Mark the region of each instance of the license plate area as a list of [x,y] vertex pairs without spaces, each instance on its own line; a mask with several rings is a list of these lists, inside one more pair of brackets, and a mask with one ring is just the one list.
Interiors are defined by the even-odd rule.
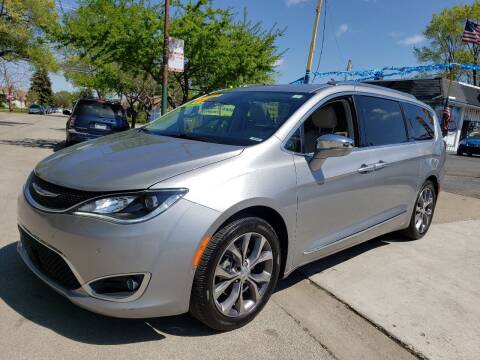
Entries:
[[107,125],[105,124],[98,123],[94,123],[93,128],[97,130],[107,130]]

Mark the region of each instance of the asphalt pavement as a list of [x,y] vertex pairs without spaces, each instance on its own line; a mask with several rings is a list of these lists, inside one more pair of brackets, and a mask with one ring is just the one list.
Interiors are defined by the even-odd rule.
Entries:
[[459,156],[455,154],[449,154],[447,157],[444,190],[448,192],[455,193],[461,195],[473,197],[480,199],[480,156],[476,155],[470,156]]
[[[18,234],[16,226],[16,199],[27,176],[38,161],[64,146],[66,117],[0,113],[0,311],[0,359],[200,359],[387,359],[442,358],[442,353],[454,358],[472,359],[478,345],[480,316],[472,303],[480,293],[478,270],[478,220],[480,216],[480,201],[467,196],[463,189],[456,191],[459,195],[443,192],[440,196],[431,233],[420,242],[405,242],[395,234],[376,239],[303,268],[281,282],[277,291],[260,315],[250,324],[241,329],[227,333],[212,332],[187,315],[164,318],[137,320],[114,319],[94,314],[76,307],[42,283],[25,267],[15,250]],[[449,176],[478,178],[473,168],[480,158],[461,159],[461,163],[450,164],[457,156],[449,156],[447,165]],[[448,180],[443,190],[451,189]],[[455,263],[451,274],[448,266]],[[472,340],[470,346],[466,341],[470,336]]]

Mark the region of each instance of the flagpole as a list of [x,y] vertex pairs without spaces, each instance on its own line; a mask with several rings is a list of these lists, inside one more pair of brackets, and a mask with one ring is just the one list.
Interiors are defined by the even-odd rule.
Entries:
[[448,133],[449,125],[451,121],[451,114],[449,106],[449,102],[454,75],[454,71],[456,64],[451,64],[450,75],[450,77],[448,85],[446,97],[444,103],[444,107],[442,113],[442,135],[447,137]]

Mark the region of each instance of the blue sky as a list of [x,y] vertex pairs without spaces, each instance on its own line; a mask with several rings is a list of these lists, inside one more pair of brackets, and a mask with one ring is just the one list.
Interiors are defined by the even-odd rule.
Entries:
[[[426,43],[421,33],[429,22],[433,13],[456,4],[468,3],[469,1],[439,0],[326,0],[327,13],[323,53],[319,71],[344,70],[349,59],[353,59],[353,69],[364,69],[388,66],[408,66],[417,64],[412,48]],[[276,24],[281,28],[286,27],[285,35],[278,42],[279,49],[286,52],[277,67],[277,83],[288,83],[300,77],[304,74],[314,17],[314,12],[317,0],[214,0],[216,6],[233,8],[239,17],[243,17],[243,9],[246,8],[250,19],[254,21],[261,21],[266,29]],[[54,90],[73,89],[62,76],[51,74]],[[316,69],[321,46],[324,17],[322,12],[316,55],[314,64]],[[73,1],[64,1],[65,6],[75,6]]]

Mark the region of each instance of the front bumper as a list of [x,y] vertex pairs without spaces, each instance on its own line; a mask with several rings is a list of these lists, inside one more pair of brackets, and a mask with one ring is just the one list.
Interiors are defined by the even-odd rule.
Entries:
[[[72,302],[91,311],[115,317],[140,318],[174,315],[184,313],[188,311],[194,273],[192,262],[199,244],[219,215],[216,211],[183,199],[179,201],[167,211],[148,221],[139,224],[123,225],[115,224],[92,218],[63,214],[43,212],[32,207],[21,193],[18,200],[18,225],[38,241],[61,255],[73,272],[81,286],[72,290],[61,286],[39,269],[29,257],[23,246],[19,242],[18,250],[26,265],[41,279]],[[107,300],[92,296],[88,283],[105,276],[129,274],[135,273],[149,274],[147,284],[135,300],[125,301]]]

